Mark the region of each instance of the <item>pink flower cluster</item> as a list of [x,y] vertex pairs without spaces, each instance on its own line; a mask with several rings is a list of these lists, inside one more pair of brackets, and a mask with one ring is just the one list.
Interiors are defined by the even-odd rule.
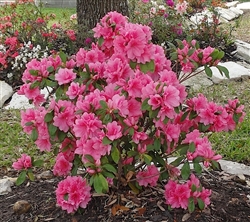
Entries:
[[20,158],[15,162],[12,164],[12,167],[16,170],[20,170],[27,169],[32,167],[32,162],[31,157],[25,154],[22,154],[21,157],[22,158]]
[[56,190],[56,194],[57,204],[61,206],[63,210],[67,210],[68,213],[71,213],[75,211],[80,207],[85,209],[88,203],[91,199],[91,192],[90,194],[91,187],[87,184],[86,180],[79,176],[73,176],[71,177],[69,176],[61,182],[60,181]]
[[[237,100],[229,101],[228,105],[223,107],[207,101],[203,95],[189,99],[183,85],[178,81],[176,73],[172,71],[170,61],[165,57],[165,53],[162,47],[151,43],[152,33],[149,27],[128,22],[127,18],[116,12],[109,12],[94,29],[95,37],[100,39],[98,43],[93,43],[90,51],[82,48],[75,55],[67,59],[61,54],[40,60],[33,60],[29,62],[23,76],[24,85],[20,88],[19,93],[25,95],[36,105],[35,109],[29,109],[21,113],[22,119],[21,123],[25,132],[31,135],[40,149],[50,151],[52,144],[57,143],[61,144],[53,170],[54,175],[65,176],[69,175],[76,161],[81,161],[81,165],[85,168],[91,181],[91,185],[97,181],[98,186],[93,186],[99,191],[108,188],[108,181],[120,180],[116,169],[121,165],[121,177],[126,178],[127,171],[134,170],[132,175],[140,186],[155,186],[160,179],[159,165],[164,171],[169,171],[166,157],[175,152],[177,147],[194,143],[195,147],[193,152],[189,151],[183,155],[183,161],[191,161],[200,156],[203,163],[208,167],[212,161],[220,160],[220,156],[215,154],[207,138],[201,136],[201,126],[210,131],[232,130],[237,126],[232,115],[237,115],[239,119],[237,123],[242,121],[244,115],[243,108]],[[90,187],[86,185],[86,181],[76,177],[69,177],[60,183],[57,190],[57,203],[69,212],[73,212],[79,207],[85,207],[90,198]],[[192,175],[190,181],[185,185],[170,181],[166,188],[168,203],[176,207],[186,208],[189,197],[199,198],[207,204],[208,191],[201,189],[199,183]],[[55,98],[49,98],[49,105],[45,107],[39,106],[46,100],[40,93],[40,89],[45,87],[47,83],[55,88]],[[205,63],[210,61],[209,55],[213,50],[209,48],[201,52]],[[188,48],[179,53],[185,57],[179,57],[180,60],[188,60]],[[169,174],[179,177],[179,172],[174,167]],[[197,188],[196,193],[190,190],[193,183]],[[136,164],[145,164],[136,169]],[[173,195],[174,201],[170,201]],[[183,42],[188,47],[192,47]]]
[[147,166],[147,169],[143,171],[139,171],[136,176],[136,178],[140,186],[145,186],[145,187],[149,185],[152,186],[156,186],[157,183],[159,178],[160,174],[156,166],[154,165],[149,165],[151,166]]
[[186,183],[181,184],[175,181],[171,180],[169,180],[167,184],[165,186],[165,194],[166,204],[170,204],[172,208],[180,208],[187,209],[188,207],[190,197],[191,198],[193,199],[195,204],[197,203],[198,199],[199,199],[204,202],[204,207],[205,207],[210,204],[210,200],[209,197],[211,194],[211,190],[206,189],[201,187],[201,186],[200,182],[198,178],[196,178],[194,174],[191,174],[190,179],[191,180],[186,181]]
[[[197,41],[193,40],[190,42],[186,42],[188,41],[184,40],[183,39],[182,44],[184,44],[177,49],[178,61],[180,64],[184,73],[193,72],[198,66],[207,64],[212,65],[217,65],[219,61],[217,60],[214,61],[211,56],[211,55],[214,50],[215,49],[209,46],[208,47],[204,49],[196,48],[196,42]],[[194,51],[191,53],[191,57],[190,54],[191,51]]]
[[192,118],[193,125],[198,125],[198,123],[201,123],[205,125],[205,126],[209,126],[208,131],[216,132],[225,131],[230,131],[236,128],[236,124],[234,120],[234,115],[236,114],[240,114],[240,116],[239,121],[242,122],[245,115],[243,111],[244,107],[244,105],[240,105],[238,99],[233,100],[229,100],[227,105],[224,107],[213,102],[209,102],[205,96],[201,94],[200,94],[196,97],[195,97],[188,99],[186,105],[187,103],[188,108],[187,109],[189,113],[193,112],[197,115],[194,117],[190,117],[191,120]]

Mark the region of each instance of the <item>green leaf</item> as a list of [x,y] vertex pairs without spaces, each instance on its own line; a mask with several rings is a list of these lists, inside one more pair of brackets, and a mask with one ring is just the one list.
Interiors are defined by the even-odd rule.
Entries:
[[203,123],[199,123],[198,126],[199,131],[204,132],[208,132],[206,131],[210,128],[210,124],[208,125],[204,125]]
[[35,181],[35,177],[33,173],[34,172],[29,172],[28,170],[27,176],[28,174],[28,178],[32,181]]
[[143,158],[146,164],[149,165],[151,164],[152,158],[151,156],[147,154],[143,154]]
[[32,131],[31,135],[31,139],[34,141],[36,141],[38,138],[38,132],[36,128],[35,127]]
[[112,143],[113,142],[109,139],[107,139],[109,138],[105,136],[102,141],[102,142],[104,145],[108,145]]
[[113,160],[116,164],[119,162],[120,158],[120,153],[117,147],[112,147],[111,154],[111,156]]
[[200,164],[195,162],[193,163],[194,169],[198,174],[201,174],[202,172],[202,168]]
[[30,89],[34,89],[38,87],[40,84],[40,82],[39,81],[35,81],[30,85]]
[[134,134],[134,128],[131,127],[129,130],[129,135],[133,136]]
[[47,123],[52,121],[54,116],[54,113],[53,112],[49,112],[45,115],[44,120],[46,123]]
[[67,135],[68,134],[60,130],[58,130],[57,137],[58,135],[59,142],[63,142]]
[[180,150],[180,152],[179,150],[180,155],[186,155],[188,150],[189,150],[189,144],[182,144],[178,146],[177,149]]
[[150,110],[151,107],[148,103],[149,99],[150,98],[146,99],[142,102],[142,108],[141,106],[142,111],[149,110]]
[[50,136],[54,136],[55,135],[58,128],[51,123],[51,124],[48,125],[48,131],[50,135]]
[[91,155],[87,154],[83,156],[91,163],[95,163],[95,161],[93,157]]
[[243,115],[240,113],[234,113],[233,115],[233,119],[237,125],[238,122],[239,124],[240,117]]
[[186,162],[182,167],[181,171],[181,175],[184,180],[187,180],[189,178],[190,174],[190,167],[189,162]]
[[94,175],[94,179],[93,184],[94,182],[94,188],[97,193],[103,193],[107,192],[108,188],[108,183],[106,179],[103,175],[99,173],[99,174]]
[[38,76],[38,70],[29,70],[29,73],[33,76]]
[[220,164],[217,162],[213,160],[211,162],[213,170],[214,169],[221,169]]
[[159,138],[157,138],[156,140],[155,138],[154,145],[154,149],[155,151],[159,151],[161,147],[161,142]]
[[54,67],[52,66],[51,66],[47,68],[47,71],[50,73],[54,71]]
[[41,167],[43,165],[44,161],[42,160],[37,160],[33,162],[33,166],[37,167]]
[[205,67],[205,72],[208,77],[212,77],[213,73],[212,75],[212,71],[210,67],[206,66]]
[[130,61],[130,63],[129,64],[131,69],[135,69],[137,64],[136,62]]
[[189,145],[189,151],[193,153],[195,150],[196,149],[194,141],[193,143],[192,141]]
[[58,87],[55,93],[56,97],[60,99],[64,93],[64,91],[62,87]]
[[114,173],[118,172],[117,171],[115,167],[113,165],[109,164],[106,164],[101,167],[108,171]]
[[198,205],[201,210],[203,210],[205,208],[205,204],[202,199],[198,198],[197,199]]
[[26,178],[26,173],[27,173],[25,170],[21,172],[16,181],[16,185],[18,186],[22,184],[25,180]]
[[27,122],[26,121],[25,126],[31,126],[35,123],[31,122]]
[[106,124],[112,122],[112,116],[110,114],[106,114],[103,119],[103,123]]
[[64,52],[60,51],[59,53],[59,57],[60,57],[63,63],[66,63],[67,59],[67,56]]
[[101,36],[98,40],[98,46],[102,46],[103,42],[104,42],[104,38],[102,37]]
[[103,171],[102,174],[107,178],[114,178],[115,177],[114,174],[107,171]]
[[179,166],[183,159],[183,157],[178,157],[178,158],[169,164],[173,165],[175,167]]
[[223,74],[229,79],[230,78],[228,69],[226,67],[219,65],[215,66],[217,67],[222,76],[223,76]]
[[104,109],[108,109],[108,106],[106,102],[107,101],[101,100],[99,102],[102,108]]
[[144,64],[139,64],[140,66],[140,68],[143,73],[147,73],[148,71],[153,72],[154,72],[155,68],[155,65],[154,60],[149,61],[151,62],[147,62]]
[[190,199],[189,197],[188,209],[191,214],[195,209],[195,206],[194,199],[192,196]]

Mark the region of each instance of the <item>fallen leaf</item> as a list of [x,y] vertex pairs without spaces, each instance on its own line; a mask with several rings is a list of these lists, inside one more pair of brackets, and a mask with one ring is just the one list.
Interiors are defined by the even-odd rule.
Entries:
[[133,177],[134,173],[133,171],[129,171],[126,175],[126,179],[128,183],[132,177]]
[[145,213],[146,209],[145,207],[141,208],[136,208],[137,210],[137,215],[140,216],[141,216]]
[[183,222],[188,220],[191,216],[191,214],[190,213],[186,213],[182,218],[182,220]]
[[157,206],[158,206],[160,210],[164,212],[165,211],[165,207],[164,209],[161,205],[163,201],[159,201],[157,202]]
[[113,216],[123,213],[124,211],[128,211],[130,209],[128,207],[122,206],[118,204],[117,204],[113,206],[111,210],[111,212]]

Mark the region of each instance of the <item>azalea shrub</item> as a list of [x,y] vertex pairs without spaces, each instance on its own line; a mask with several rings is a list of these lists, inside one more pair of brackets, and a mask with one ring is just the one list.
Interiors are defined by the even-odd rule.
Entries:
[[[22,78],[24,84],[17,93],[27,97],[35,107],[21,112],[21,124],[24,131],[31,136],[35,143],[42,152],[52,152],[56,153],[53,174],[62,178],[56,190],[57,204],[69,213],[75,212],[79,208],[85,208],[91,199],[92,193],[107,193],[111,188],[121,189],[128,186],[133,192],[138,193],[145,187],[163,185],[165,189],[164,195],[166,204],[173,208],[189,209],[191,213],[197,205],[202,210],[210,203],[211,190],[204,188],[197,177],[202,171],[202,165],[207,168],[219,166],[217,161],[223,157],[215,153],[208,138],[207,133],[234,130],[237,124],[243,121],[244,114],[243,107],[237,99],[231,100],[224,106],[208,101],[204,95],[200,94],[193,98],[189,98],[184,85],[181,84],[176,73],[171,69],[171,61],[166,58],[164,48],[152,43],[152,30],[148,26],[130,23],[127,18],[116,12],[111,12],[102,18],[93,30],[96,41],[89,50],[82,48],[74,55],[68,56],[61,52],[42,59],[34,59],[29,62]],[[208,71],[210,66],[216,66],[222,55],[220,51],[212,48],[191,50],[195,45],[195,41],[181,42],[180,48],[175,52],[178,59],[183,67],[189,67],[187,72],[183,71],[184,76],[199,66],[206,66]],[[25,165],[26,157],[25,155],[12,166],[26,175],[31,166],[29,158]],[[49,95],[46,99],[41,93],[41,89],[48,89]],[[80,175],[78,169],[84,169],[84,173]],[[23,176],[18,182],[25,182]],[[174,155],[176,160],[170,160]]]

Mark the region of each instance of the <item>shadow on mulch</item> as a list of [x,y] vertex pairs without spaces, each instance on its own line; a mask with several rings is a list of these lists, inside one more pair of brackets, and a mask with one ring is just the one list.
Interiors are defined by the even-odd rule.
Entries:
[[[87,208],[74,214],[67,214],[67,212],[56,206],[55,191],[59,179],[55,178],[33,182],[19,186],[13,186],[11,193],[4,195],[0,197],[0,222],[15,222],[19,221],[32,222],[44,221],[63,222],[117,222],[132,222],[130,221],[147,222],[177,222],[181,221],[194,222],[233,222],[237,221],[244,222],[250,221],[250,188],[244,180],[240,180],[237,176],[226,174],[222,172],[213,171],[209,172],[204,172],[200,177],[201,182],[205,188],[213,189],[210,206],[203,211],[197,209],[191,214],[184,210],[176,209],[169,211],[167,205],[164,204],[164,199],[162,193],[163,190],[159,187],[155,188],[147,188],[140,195],[135,195],[126,191],[120,191],[120,206],[126,206],[126,208],[114,211],[114,206],[118,204],[117,197],[111,192],[107,195],[93,197]],[[13,212],[13,204],[19,200],[27,200],[31,205],[31,210],[24,214],[18,215]],[[113,217],[113,212],[117,213]]]

